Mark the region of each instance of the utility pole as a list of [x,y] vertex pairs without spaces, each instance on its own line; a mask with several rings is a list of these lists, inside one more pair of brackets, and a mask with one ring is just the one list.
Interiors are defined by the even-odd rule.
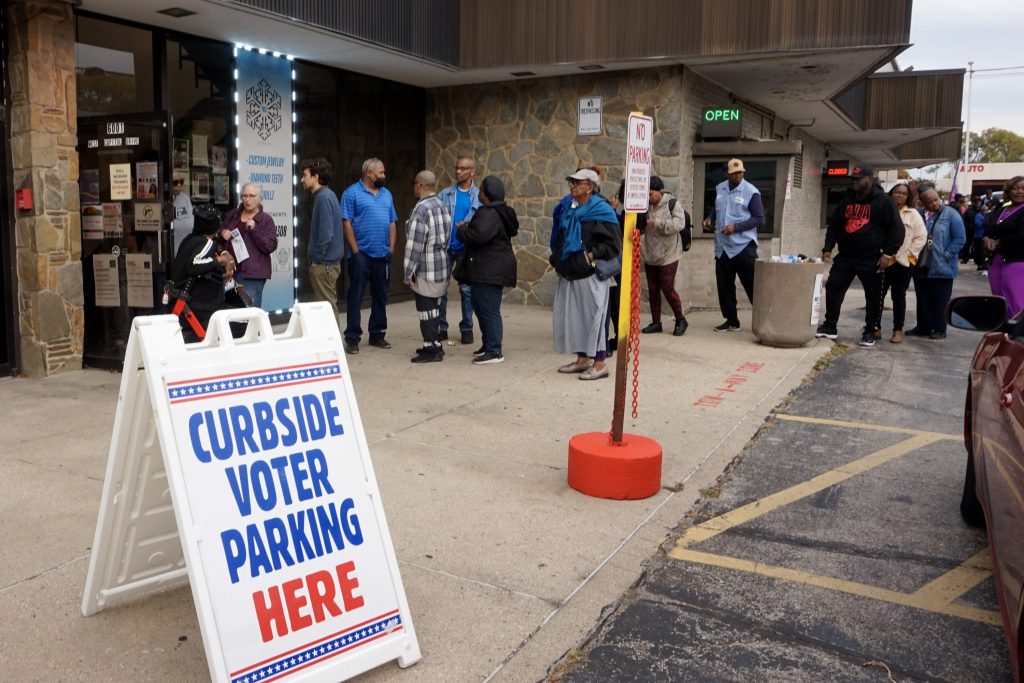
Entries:
[[963,164],[969,164],[970,142],[970,121],[971,115],[972,93],[973,75],[974,71],[973,66],[973,61],[968,61],[968,95],[966,123],[966,128]]

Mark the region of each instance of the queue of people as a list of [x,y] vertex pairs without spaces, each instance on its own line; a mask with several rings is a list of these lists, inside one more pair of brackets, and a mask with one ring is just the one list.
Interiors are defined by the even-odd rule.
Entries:
[[[939,340],[946,336],[945,310],[969,240],[973,243],[968,254],[988,269],[992,293],[1006,298],[1011,317],[1024,310],[1024,176],[1007,182],[1004,203],[943,203],[936,189],[925,184],[899,182],[885,194],[869,166],[860,163],[851,174],[851,189],[828,218],[821,260],[832,263],[825,287],[825,315],[814,336],[836,340],[843,301],[853,279],[859,279],[866,294],[866,315],[859,345],[869,347],[881,338],[885,297],[891,296],[893,313],[891,343],[900,344],[907,335]],[[474,315],[479,325],[482,345],[472,353],[475,365],[503,363],[502,291],[517,284],[517,262],[512,244],[520,226],[501,179],[488,175],[477,187],[473,158],[457,159],[453,184],[440,191],[433,171],[418,172],[412,189],[417,201],[406,222],[403,281],[412,290],[423,342],[410,360],[415,363],[440,362],[448,332],[446,305],[450,280],[456,280],[463,310],[458,325],[462,344],[472,344]],[[566,177],[569,191],[553,210],[549,261],[557,276],[552,313],[554,350],[575,356],[557,370],[590,381],[610,376],[607,359],[617,351],[608,329],[616,327],[622,259],[622,187],[610,200],[601,194],[601,168],[585,165]],[[342,260],[348,263],[348,282],[344,351],[356,355],[362,335],[360,306],[366,286],[372,291],[368,333],[369,345],[387,350],[387,306],[398,219],[382,160],[373,157],[363,162],[360,178],[345,189],[340,200],[328,187],[334,177],[330,162],[320,158],[302,161],[301,185],[313,197],[308,242],[309,278],[316,298],[329,302],[338,316]],[[213,293],[212,281],[247,305],[260,306],[278,241],[274,220],[263,210],[261,186],[249,182],[242,187],[241,202],[222,219],[205,207],[195,210],[193,236],[181,244],[171,278],[197,288],[192,307],[200,321],[207,321],[214,310],[239,303]],[[723,320],[715,332],[738,331],[737,280],[752,304],[758,228],[765,222],[759,189],[746,180],[743,160],[730,159],[703,221],[704,232],[713,233],[717,292]],[[650,177],[648,212],[637,216],[652,319],[640,332],[663,333],[662,297],[673,314],[672,335],[682,336],[689,327],[676,282],[690,236],[690,217],[659,176]],[[916,290],[916,326],[906,331],[906,295],[912,282]]]

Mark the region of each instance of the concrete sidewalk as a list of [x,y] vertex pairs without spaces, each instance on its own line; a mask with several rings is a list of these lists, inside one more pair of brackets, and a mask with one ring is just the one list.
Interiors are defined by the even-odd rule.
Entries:
[[[567,442],[576,433],[609,429],[614,378],[587,383],[554,370],[569,359],[552,352],[550,309],[505,305],[505,363],[478,367],[470,363],[473,346],[450,346],[444,362],[419,366],[408,363],[418,340],[418,324],[412,302],[389,306],[389,352],[366,346],[348,360],[424,659],[405,671],[390,663],[361,678],[367,681],[534,681],[544,678],[548,667],[590,631],[606,607],[636,580],[646,559],[756,431],[772,409],[800,384],[832,344],[823,339],[793,350],[761,346],[750,333],[750,312],[742,316],[743,331],[712,333],[718,312],[694,312],[686,336],[645,335],[641,337],[639,418],[627,421],[626,430],[656,439],[664,447],[663,490],[645,501],[609,501],[583,496],[566,485]],[[0,437],[0,511],[6,544],[0,569],[0,669],[10,681],[205,681],[208,672],[190,590],[178,587],[83,619],[80,604],[102,487],[120,375],[88,369],[41,380],[8,379],[0,382],[5,415]],[[851,290],[843,321],[852,333],[859,293]]]

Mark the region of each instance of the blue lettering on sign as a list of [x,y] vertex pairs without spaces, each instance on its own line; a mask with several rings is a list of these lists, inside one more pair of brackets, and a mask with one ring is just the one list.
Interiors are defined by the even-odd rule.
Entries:
[[220,533],[228,573],[232,583],[237,583],[243,570],[253,578],[343,549],[347,546],[357,546],[365,542],[353,499],[347,498],[339,504],[333,500],[286,514],[284,518],[272,517],[257,523],[248,524],[244,529],[228,529]]
[[236,455],[253,454],[274,449],[279,444],[288,447],[296,444],[344,434],[344,429],[340,422],[340,410],[337,405],[337,397],[335,391],[325,391],[319,394],[306,394],[276,401],[272,409],[268,403],[263,402],[197,412],[188,417],[189,435],[194,454],[200,462],[209,463],[212,459],[227,460]]

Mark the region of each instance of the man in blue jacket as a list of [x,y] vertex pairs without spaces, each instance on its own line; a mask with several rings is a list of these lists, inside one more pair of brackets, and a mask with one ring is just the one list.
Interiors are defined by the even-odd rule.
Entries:
[[[481,206],[478,187],[474,184],[475,170],[475,161],[468,157],[461,157],[456,161],[455,174],[456,182],[439,193],[438,197],[453,219],[448,253],[450,269],[454,269],[458,261],[464,253],[465,245],[457,238],[456,231],[460,225],[469,223],[476,211]],[[462,344],[472,344],[474,340],[473,335],[473,312],[470,294],[470,285],[466,283],[459,283],[462,317],[459,323]],[[440,308],[440,333],[442,341],[447,339],[449,324],[446,315],[448,297],[446,293],[441,299]]]
[[715,205],[703,221],[704,232],[715,232],[715,262],[717,290],[721,312],[726,321],[713,329],[717,332],[725,332],[739,330],[735,281],[738,276],[750,303],[753,303],[754,266],[757,259],[757,229],[764,223],[764,212],[759,190],[744,179],[745,169],[742,159],[730,159],[726,168],[728,179],[717,185]]

